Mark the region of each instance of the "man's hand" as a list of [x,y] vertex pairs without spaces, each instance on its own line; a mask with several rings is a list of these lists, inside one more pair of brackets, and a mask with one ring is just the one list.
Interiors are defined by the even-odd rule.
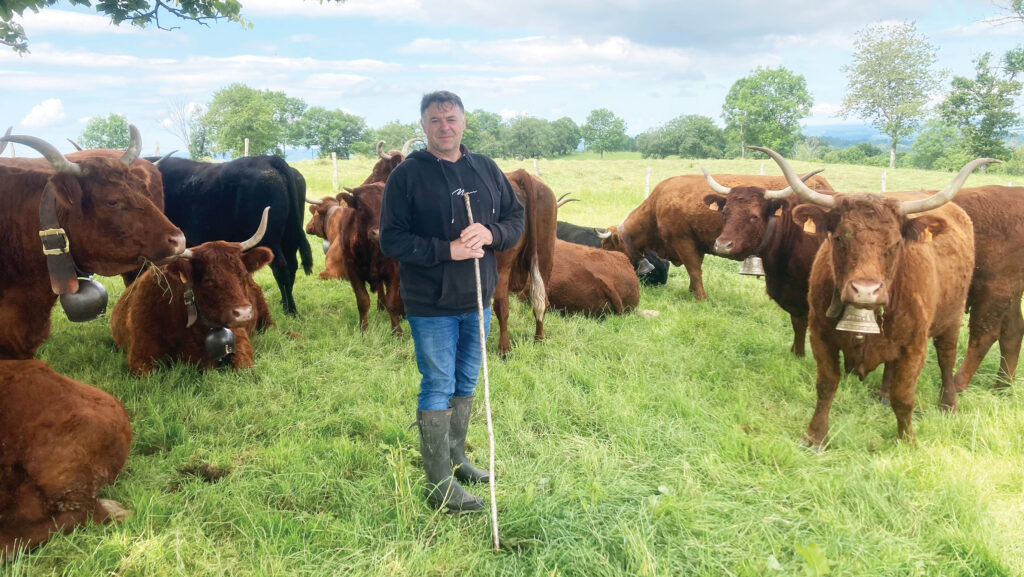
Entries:
[[452,261],[457,261],[475,258],[480,258],[484,256],[484,252],[482,248],[469,248],[465,242],[461,239],[457,239],[450,242],[450,253]]
[[474,223],[460,232],[460,239],[469,249],[478,249],[488,245],[493,241],[492,234],[488,228],[479,223]]

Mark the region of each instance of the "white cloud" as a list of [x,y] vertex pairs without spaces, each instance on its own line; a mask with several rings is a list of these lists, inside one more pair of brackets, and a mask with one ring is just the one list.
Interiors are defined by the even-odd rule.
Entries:
[[960,25],[954,26],[942,32],[942,36],[959,39],[968,39],[986,37],[998,36],[1018,38],[1024,35],[1024,23],[1020,22],[1015,22],[999,23],[991,20],[977,22],[967,25]]
[[29,114],[21,120],[20,125],[29,128],[48,127],[58,125],[66,119],[66,115],[61,100],[56,98],[52,99],[48,99],[33,107]]

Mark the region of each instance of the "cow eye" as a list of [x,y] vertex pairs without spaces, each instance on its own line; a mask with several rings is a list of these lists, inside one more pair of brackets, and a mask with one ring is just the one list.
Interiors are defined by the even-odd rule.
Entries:
[[105,203],[107,207],[112,208],[117,208],[120,204],[119,200],[113,199],[108,199]]
[[760,221],[760,217],[756,215],[753,215],[749,217],[749,221],[753,223],[756,222]]

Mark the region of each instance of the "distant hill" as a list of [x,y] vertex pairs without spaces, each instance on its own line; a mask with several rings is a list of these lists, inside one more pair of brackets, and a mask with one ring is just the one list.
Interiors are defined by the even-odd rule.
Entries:
[[[889,143],[889,138],[869,125],[861,124],[834,124],[832,125],[818,125],[802,127],[803,135],[809,137],[813,136],[821,138],[832,146],[839,148],[845,148],[863,142],[867,142],[887,148]],[[902,141],[901,144],[909,145],[913,139]]]

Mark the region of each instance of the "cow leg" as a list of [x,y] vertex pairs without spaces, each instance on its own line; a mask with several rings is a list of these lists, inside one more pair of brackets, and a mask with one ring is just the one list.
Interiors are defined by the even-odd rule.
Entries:
[[808,319],[807,315],[800,316],[796,315],[791,315],[791,324],[793,329],[794,337],[793,343],[791,347],[791,352],[798,357],[805,357],[805,348],[806,334],[808,323]]
[[993,326],[984,330],[980,327],[976,327],[972,317],[967,352],[961,364],[954,377],[954,385],[959,393],[964,391],[992,345],[996,341],[998,334],[998,328]]
[[813,415],[802,443],[819,453],[823,449],[824,441],[829,428],[828,419],[830,410],[840,378],[838,349],[823,342],[812,334],[812,351],[817,362],[817,378],[816,382],[817,402]]
[[915,445],[915,439],[911,422],[914,404],[914,398],[917,380],[923,367],[926,354],[926,344],[922,342],[921,346],[904,348],[902,357],[891,364],[893,371],[892,388],[890,392],[891,407],[896,417],[899,439]]
[[702,269],[703,255],[692,240],[677,240],[672,243],[672,247],[687,272],[690,282],[689,287],[689,291],[694,293],[696,300],[704,300],[707,298],[702,279]]
[[952,412],[957,410],[957,389],[953,375],[956,358],[956,348],[959,330],[952,330],[947,333],[934,336],[933,340],[938,364],[940,368],[941,382],[941,388],[939,406],[942,411]]
[[893,378],[896,372],[892,365],[892,361],[884,363],[882,381],[878,393],[878,399],[881,404],[886,405],[891,405],[891,400],[890,400]]
[[292,294],[292,287],[294,283],[294,273],[289,272],[289,267],[284,256],[280,250],[274,250],[274,258],[270,265],[273,275],[281,293],[281,302],[286,314],[293,316],[297,314],[297,309]]
[[400,279],[396,276],[391,282],[390,288],[385,293],[385,283],[381,281],[378,291],[378,307],[382,301],[386,303],[386,309],[390,316],[392,331],[395,336],[401,336],[403,332],[400,324],[401,308],[401,300],[399,288]]
[[1021,295],[1017,295],[1013,300],[1008,312],[1004,316],[1002,328],[999,340],[1001,357],[997,384],[1001,386],[1009,386],[1013,384],[1023,337],[1024,337],[1024,318],[1021,314]]
[[231,364],[234,369],[249,368],[253,366],[254,362],[254,351],[246,329],[242,328],[231,329],[235,336],[235,351],[231,356]]
[[389,310],[387,304],[389,302],[387,298],[386,288],[386,284],[384,281],[380,281],[377,285],[376,289],[377,295],[377,310],[382,311]]
[[370,305],[370,300],[369,295],[363,282],[349,279],[356,297],[359,316],[360,331],[368,331],[368,320],[367,316]]
[[497,351],[500,358],[505,358],[511,349],[511,345],[508,328],[509,308],[509,297],[508,299],[510,270],[506,267],[499,267],[498,277],[493,299],[493,312],[497,315],[499,326],[499,341]]

